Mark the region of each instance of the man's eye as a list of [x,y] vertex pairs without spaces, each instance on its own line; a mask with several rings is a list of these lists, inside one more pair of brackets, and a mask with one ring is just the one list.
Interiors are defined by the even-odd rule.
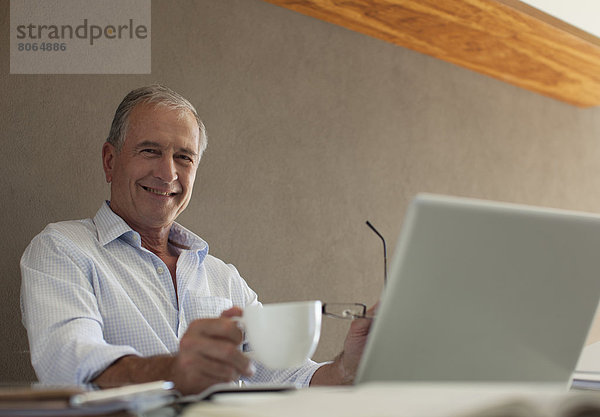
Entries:
[[142,148],[141,153],[146,154],[156,154],[157,152],[156,150],[152,149],[143,149]]
[[184,160],[186,162],[193,162],[193,159],[190,157],[186,155],[181,155],[177,158]]

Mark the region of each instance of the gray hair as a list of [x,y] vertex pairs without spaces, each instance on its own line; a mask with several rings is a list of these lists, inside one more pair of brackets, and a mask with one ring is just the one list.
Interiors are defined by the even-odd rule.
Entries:
[[120,151],[124,143],[128,127],[130,113],[138,104],[152,104],[158,106],[165,106],[172,109],[191,112],[194,116],[199,127],[199,155],[201,156],[207,145],[207,139],[205,127],[193,105],[181,95],[167,87],[158,84],[154,84],[136,89],[127,94],[118,107],[115,113],[107,141]]

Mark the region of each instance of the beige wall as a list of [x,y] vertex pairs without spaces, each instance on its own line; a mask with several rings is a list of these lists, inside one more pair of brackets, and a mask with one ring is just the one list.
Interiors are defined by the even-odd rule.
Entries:
[[[9,1],[0,2],[2,53],[0,131],[2,146],[0,169],[2,185],[1,260],[2,281],[0,382],[32,379],[27,363],[27,344],[19,313],[19,259],[29,240],[49,222],[93,216],[108,192],[101,169],[100,151],[117,104],[129,89],[159,81],[183,93],[195,103],[207,126],[210,142],[198,175],[194,197],[180,221],[210,242],[212,253],[235,265],[265,302],[302,299],[375,302],[382,287],[381,243],[363,223],[369,218],[389,240],[392,253],[407,202],[416,192],[427,191],[600,212],[600,109],[578,109],[428,57],[256,0],[152,1],[152,75],[115,76],[57,75],[39,76],[9,75]],[[329,359],[338,351],[347,325],[326,318],[317,360]]]

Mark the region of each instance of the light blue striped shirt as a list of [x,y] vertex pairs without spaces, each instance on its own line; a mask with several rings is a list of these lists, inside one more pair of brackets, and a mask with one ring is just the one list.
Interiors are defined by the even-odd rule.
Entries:
[[[176,272],[178,304],[173,283],[167,267],[159,257],[141,246],[140,235],[104,203],[94,218],[50,224],[30,243],[21,260],[22,283],[21,294],[21,308],[24,325],[27,329],[33,366],[40,381],[44,383],[79,384],[91,381],[116,360],[125,355],[151,356],[176,353],[182,336],[191,321],[201,318],[217,317],[227,308],[258,303],[257,295],[246,283],[235,268],[208,254],[208,245],[203,240],[177,223],[173,224],[169,237],[171,241],[190,249],[180,249]],[[319,365],[308,360],[300,369],[273,371],[255,362],[257,372],[247,383],[277,383],[286,382],[307,386]]]

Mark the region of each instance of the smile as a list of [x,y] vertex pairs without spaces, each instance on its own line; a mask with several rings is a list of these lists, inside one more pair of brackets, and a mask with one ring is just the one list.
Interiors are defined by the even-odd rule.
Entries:
[[172,196],[176,194],[175,192],[165,192],[151,188],[143,186],[141,186],[143,189],[151,193],[162,196]]

